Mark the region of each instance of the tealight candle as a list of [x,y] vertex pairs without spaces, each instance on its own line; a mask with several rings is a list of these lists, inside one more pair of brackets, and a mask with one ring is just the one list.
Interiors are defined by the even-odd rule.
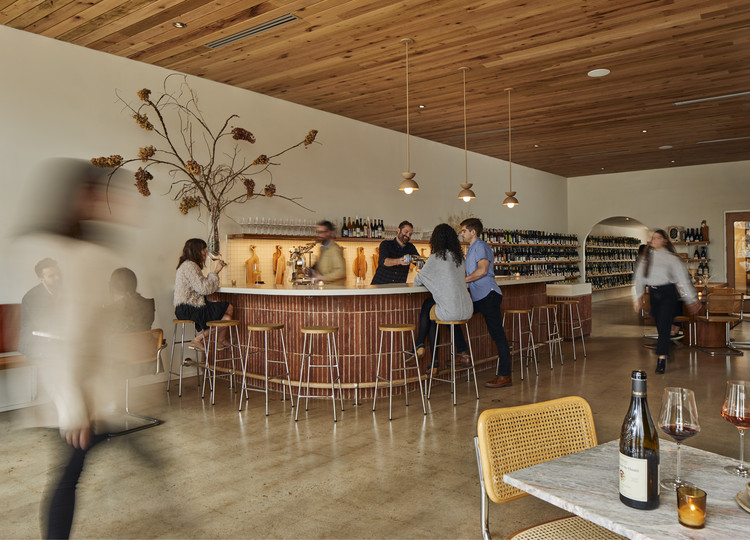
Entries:
[[706,511],[706,492],[700,489],[688,486],[682,486],[677,489],[677,501],[678,517],[679,521],[682,525],[694,528],[701,528],[705,525]]

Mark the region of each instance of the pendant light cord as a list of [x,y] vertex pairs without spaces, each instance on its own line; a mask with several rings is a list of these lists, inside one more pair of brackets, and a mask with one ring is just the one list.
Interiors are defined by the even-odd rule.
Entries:
[[511,90],[508,88],[508,130],[509,152],[509,182],[510,192],[512,192],[512,176],[511,172],[512,156],[512,148],[511,135],[512,131],[511,126],[511,99],[510,94]]
[[411,172],[410,163],[410,154],[409,137],[410,133],[409,114],[409,57],[408,53],[409,49],[409,43],[407,40],[405,44],[406,48],[406,123],[407,145],[407,172]]
[[465,75],[466,73],[466,69],[462,67],[463,75],[463,109],[464,131],[465,155],[465,183],[468,183],[468,168],[467,145],[467,127],[466,104],[466,79]]

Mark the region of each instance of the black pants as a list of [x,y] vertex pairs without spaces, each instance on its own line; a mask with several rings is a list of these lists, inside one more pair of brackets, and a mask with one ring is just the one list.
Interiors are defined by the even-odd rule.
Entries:
[[45,539],[65,539],[69,538],[73,520],[77,484],[83,469],[85,459],[87,454],[94,446],[108,438],[107,434],[93,435],[91,446],[86,450],[77,449],[64,443],[66,448],[65,450],[69,455],[60,470],[58,479],[52,488],[48,504],[47,527]]
[[650,286],[649,293],[652,313],[655,320],[658,334],[656,352],[657,356],[668,356],[671,344],[670,340],[672,323],[676,314],[676,309],[679,304],[679,296],[675,284],[668,284],[656,287]]
[[[502,323],[502,313],[501,309],[502,299],[502,295],[492,290],[487,296],[480,300],[473,302],[474,310],[474,314],[481,313],[487,326],[489,333],[496,345],[498,356],[498,361],[496,373],[497,376],[511,376],[511,356],[509,347]],[[466,346],[465,339],[462,332],[459,328],[456,334],[457,347],[461,350],[466,350]]]

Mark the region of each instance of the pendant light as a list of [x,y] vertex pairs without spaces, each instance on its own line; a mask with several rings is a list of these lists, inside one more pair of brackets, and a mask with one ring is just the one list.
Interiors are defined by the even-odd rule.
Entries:
[[516,192],[512,190],[512,172],[511,168],[512,164],[512,154],[511,131],[511,104],[510,93],[512,88],[506,89],[508,96],[508,136],[509,156],[508,160],[509,166],[509,191],[505,193],[507,197],[505,199],[502,204],[510,208],[512,208],[520,203],[515,196]]
[[406,130],[407,152],[407,172],[402,172],[403,179],[400,184],[398,189],[409,195],[414,191],[419,190],[419,186],[413,179],[416,173],[410,172],[410,154],[409,139],[410,135],[409,124],[409,68],[408,57],[409,45],[415,42],[410,38],[405,38],[400,41],[405,44],[406,52]]
[[471,189],[473,184],[468,182],[468,163],[467,140],[466,102],[466,73],[471,68],[465,67],[461,67],[460,69],[463,73],[463,111],[465,154],[465,182],[461,184],[461,190],[458,195],[458,198],[463,200],[464,202],[468,202],[476,197],[475,193]]

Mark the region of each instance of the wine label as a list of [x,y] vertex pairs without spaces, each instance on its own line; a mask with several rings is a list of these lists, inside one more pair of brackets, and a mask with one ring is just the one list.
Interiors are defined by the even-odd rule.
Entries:
[[620,494],[632,500],[643,502],[647,502],[648,498],[648,482],[647,478],[648,472],[648,463],[647,459],[641,459],[630,457],[620,453],[619,456],[619,477],[620,475],[619,490]]

